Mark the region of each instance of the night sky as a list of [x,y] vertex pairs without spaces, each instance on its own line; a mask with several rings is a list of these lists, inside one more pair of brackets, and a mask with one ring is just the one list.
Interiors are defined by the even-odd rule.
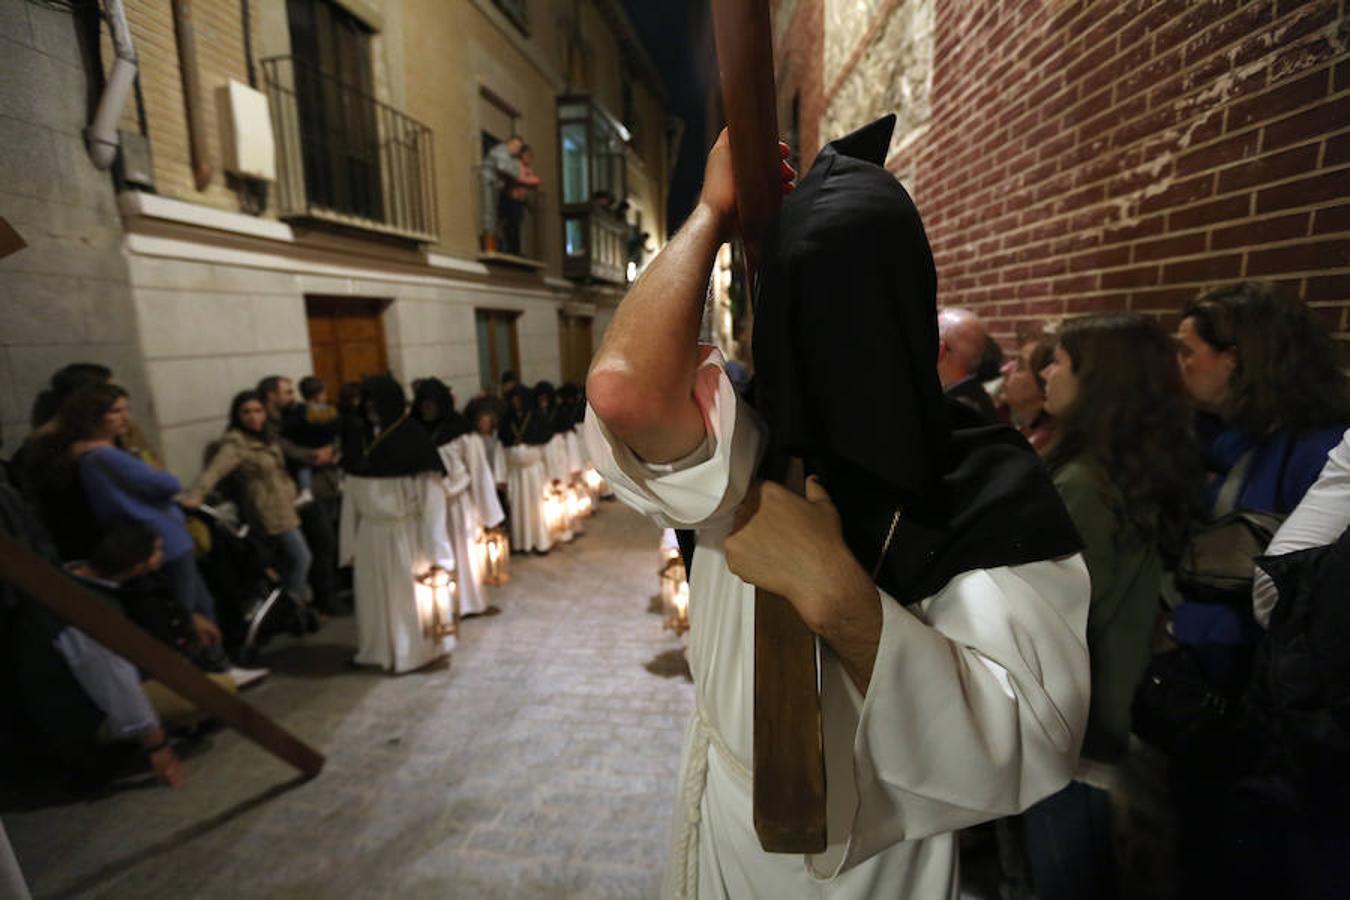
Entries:
[[708,1],[702,0],[623,0],[623,4],[661,76],[670,99],[670,112],[684,120],[685,129],[672,183],[667,213],[669,229],[672,233],[686,218],[693,206],[701,183],[703,161],[711,139],[706,133],[706,101],[710,78],[715,78],[707,33]]

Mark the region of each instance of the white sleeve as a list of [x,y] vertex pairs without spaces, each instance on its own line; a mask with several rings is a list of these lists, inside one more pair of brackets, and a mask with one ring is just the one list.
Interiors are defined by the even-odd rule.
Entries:
[[[1328,545],[1336,541],[1350,524],[1350,430],[1347,430],[1341,442],[1332,450],[1318,479],[1278,530],[1264,554],[1269,556],[1277,556],[1300,550]],[[1276,587],[1268,575],[1258,565],[1256,569],[1253,590],[1253,610],[1256,620],[1264,627],[1268,627],[1271,614],[1279,599]]]
[[697,376],[705,389],[695,391],[708,433],[704,443],[687,457],[674,463],[657,465],[644,462],[611,434],[589,406],[582,431],[587,453],[597,469],[626,504],[655,520],[662,527],[699,528],[735,511],[758,467],[763,445],[764,427],[755,412],[739,398],[724,370],[721,354],[712,350]]
[[458,496],[470,487],[470,474],[463,458],[462,451],[463,443],[458,440],[438,446],[438,453],[446,470],[446,474],[441,480],[447,497],[453,498]]
[[453,570],[456,566],[447,526],[447,503],[441,475],[433,473],[413,476],[415,489],[420,492],[421,512],[421,536],[424,563],[438,565],[445,570]]
[[471,434],[464,438],[464,451],[470,477],[470,488],[480,523],[487,527],[494,527],[503,521],[504,515],[496,490],[496,482],[487,458],[483,440],[477,435]]
[[862,697],[828,647],[822,649],[822,708],[825,720],[830,847],[808,861],[817,878],[830,878],[899,842],[947,832],[1020,811],[1064,786],[1074,775],[1087,718],[1091,679],[1085,633],[1091,583],[1081,554],[1064,559],[964,573],[924,604],[918,616],[882,592],[883,630],[868,692]]

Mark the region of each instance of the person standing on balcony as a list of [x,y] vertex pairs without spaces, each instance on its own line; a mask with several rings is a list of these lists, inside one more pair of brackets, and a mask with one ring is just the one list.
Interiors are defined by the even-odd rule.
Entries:
[[519,172],[516,181],[503,186],[500,196],[500,211],[502,242],[502,248],[504,252],[518,255],[522,253],[521,235],[520,231],[525,209],[531,193],[541,183],[541,179],[532,168],[533,154],[529,145],[522,145],[518,158]]
[[522,169],[520,158],[525,145],[520,135],[512,135],[508,140],[494,145],[485,155],[480,171],[482,183],[482,233],[483,251],[490,252],[505,250],[505,236],[502,213],[511,188],[521,181]]

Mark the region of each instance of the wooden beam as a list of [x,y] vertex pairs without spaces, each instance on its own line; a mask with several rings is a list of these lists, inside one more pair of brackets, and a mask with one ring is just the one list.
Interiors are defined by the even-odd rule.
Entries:
[[204,712],[213,715],[308,777],[319,775],[325,761],[323,756],[240,698],[215,684],[180,654],[147,633],[81,585],[8,534],[0,530],[0,580],[6,581],[121,657],[131,662]]
[[[817,688],[816,638],[786,599],[757,588],[755,606],[755,682],[753,760],[754,826],[764,851],[782,853],[814,853],[826,850],[826,794],[822,719]],[[771,29],[768,0],[712,0],[712,10],[723,97],[737,193],[738,222],[747,262],[746,282],[752,293],[763,240],[782,206]],[[800,494],[805,487],[801,460],[793,460],[783,485]]]

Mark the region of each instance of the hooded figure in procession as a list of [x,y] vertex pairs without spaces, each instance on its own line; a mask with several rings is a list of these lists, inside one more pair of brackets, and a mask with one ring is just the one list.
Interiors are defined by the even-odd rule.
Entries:
[[447,473],[442,483],[446,494],[447,530],[458,567],[458,597],[462,615],[469,616],[482,614],[489,606],[483,584],[483,563],[477,550],[476,539],[480,531],[500,524],[504,516],[496,494],[495,483],[482,442],[473,431],[469,419],[455,410],[453,394],[444,383],[433,377],[421,381],[415,393],[413,407],[436,448]]
[[[665,526],[697,532],[691,571],[689,656],[697,707],[687,734],[665,893],[673,897],[957,898],[957,830],[1022,810],[1065,785],[1073,775],[1088,711],[1089,675],[1085,637],[1090,586],[1076,531],[1037,456],[1013,430],[976,421],[943,398],[937,375],[936,270],[918,211],[900,183],[882,167],[895,123],[892,115],[826,146],[796,190],[783,164],[786,200],[764,247],[756,285],[751,400],[738,398],[717,350],[697,345],[705,288],[719,247],[735,227],[735,188],[725,132],[709,155],[700,203],[680,233],[650,264],[615,314],[587,380],[586,451],[623,501]],[[755,589],[786,597],[818,639],[827,791],[827,848],[817,855],[767,854],[756,837],[752,809]],[[795,459],[808,475],[804,498],[777,484]]]
[[419,669],[448,655],[454,647],[454,637],[437,635],[432,625],[434,615],[425,596],[419,596],[418,578],[434,568],[453,571],[455,559],[447,530],[446,495],[443,483],[446,471],[440,454],[425,430],[412,417],[402,386],[389,375],[369,376],[362,384],[362,402],[377,431],[357,468],[345,479],[340,531],[341,564],[353,564],[358,647],[354,662],[398,673]]
[[516,386],[507,396],[508,410],[500,426],[501,441],[505,448],[508,504],[510,509],[511,543],[512,551],[546,553],[553,547],[553,538],[545,513],[544,497],[550,485],[545,452],[548,441],[552,438],[551,411],[540,411],[534,392],[523,386]]

